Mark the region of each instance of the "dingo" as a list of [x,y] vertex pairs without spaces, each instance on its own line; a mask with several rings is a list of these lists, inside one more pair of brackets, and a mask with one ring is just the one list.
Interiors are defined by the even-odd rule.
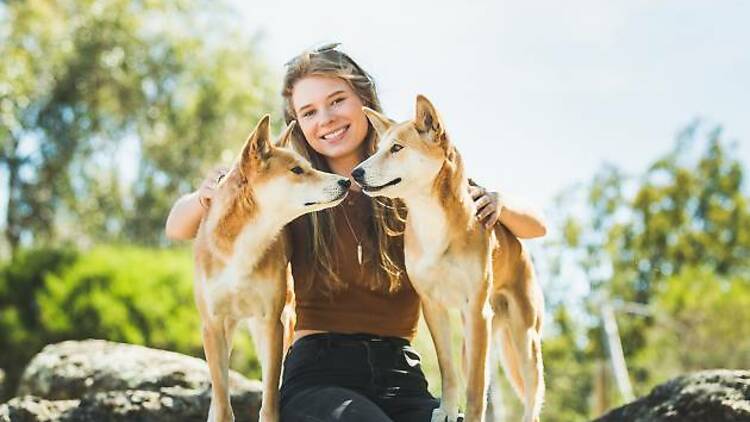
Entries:
[[[249,136],[236,163],[218,185],[210,206],[199,227],[194,247],[196,268],[194,289],[196,303],[201,317],[203,343],[212,383],[212,393],[208,421],[234,421],[228,388],[228,369],[234,329],[239,321],[247,318],[262,368],[263,395],[259,421],[274,422],[279,420],[278,389],[282,360],[283,327],[280,319],[287,295],[287,269],[289,245],[281,233],[284,226],[300,215],[338,205],[347,194],[351,182],[346,178],[315,170],[307,161],[293,151],[272,145],[269,139],[269,116],[265,115]],[[283,145],[291,133],[293,123],[284,132],[279,143]]]
[[488,232],[476,221],[474,203],[468,192],[468,182],[459,153],[449,140],[440,117],[430,102],[424,96],[417,96],[416,119],[398,124],[375,111],[365,108],[365,112],[380,136],[378,151],[354,170],[352,176],[368,195],[402,198],[408,210],[404,239],[406,271],[421,300],[423,312],[435,344],[442,380],[442,404],[433,415],[433,421],[455,421],[458,413],[459,387],[451,347],[449,308],[460,308],[465,327],[464,356],[467,373],[466,397],[467,401],[466,422],[483,421],[486,404],[488,370],[497,371],[496,364],[487,364],[491,337],[501,351],[505,373],[525,406],[524,422],[538,422],[544,389],[541,347],[541,328],[543,312],[543,295],[537,283],[531,261],[521,242],[500,223]]

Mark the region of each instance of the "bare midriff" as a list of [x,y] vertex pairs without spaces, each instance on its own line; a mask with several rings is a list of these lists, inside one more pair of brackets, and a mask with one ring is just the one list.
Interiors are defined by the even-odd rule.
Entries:
[[[295,342],[301,338],[302,338],[309,335],[316,334],[327,333],[330,331],[318,330],[298,330],[294,332],[294,336],[293,341]],[[412,340],[407,337],[399,337],[408,341]]]
[[317,330],[298,330],[294,332],[294,340],[295,342],[301,338],[310,335],[315,334],[326,333],[329,331]]

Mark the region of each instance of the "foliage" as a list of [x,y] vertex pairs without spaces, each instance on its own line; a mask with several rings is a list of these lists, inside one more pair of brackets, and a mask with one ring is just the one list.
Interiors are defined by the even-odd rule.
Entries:
[[191,261],[187,254],[178,255],[166,250],[144,250],[129,248],[99,247],[81,256],[73,265],[60,274],[51,274],[46,277],[44,287],[36,296],[40,313],[40,322],[53,339],[104,338],[114,341],[146,345],[196,354],[194,347],[200,340],[196,312],[192,307]]
[[258,117],[277,108],[269,72],[258,58],[252,41],[244,38],[235,15],[220,5],[200,0],[131,2],[127,0],[68,0],[56,2],[37,1],[0,3],[0,115],[0,171],[7,173],[9,198],[5,235],[9,248],[62,240],[86,246],[98,241],[132,241],[143,244],[157,244],[163,241],[161,228],[170,203],[181,193],[191,190],[213,162],[230,159]]
[[[79,257],[73,249],[54,249],[44,248],[42,249],[23,251],[15,256],[13,260],[0,268],[0,351],[0,367],[6,371],[8,384],[13,385],[17,382],[24,364],[34,354],[43,348],[49,340],[45,334],[36,297],[37,293],[43,290],[46,276],[64,271]],[[5,394],[10,394],[9,388],[4,388]]]
[[543,344],[543,358],[545,366],[545,378],[547,385],[547,392],[543,415],[545,421],[554,422],[566,422],[584,419],[582,415],[588,415],[591,404],[589,400],[591,395],[583,397],[579,396],[580,391],[592,391],[593,374],[595,361],[591,357],[591,353],[579,345],[579,340],[584,333],[581,327],[569,313],[564,304],[555,309],[553,322],[556,332],[547,336]]
[[655,323],[646,334],[648,347],[640,350],[634,359],[637,364],[646,368],[653,379],[663,380],[682,372],[711,368],[745,369],[750,367],[750,294],[750,280],[737,276],[724,278],[709,268],[685,268],[677,275],[668,278],[656,295],[654,308],[660,313],[655,316]]
[[[192,259],[187,250],[160,250],[119,246],[101,246],[85,253],[77,254],[71,250],[40,249],[21,252],[0,271],[0,349],[7,351],[0,355],[0,366],[7,371],[9,385],[15,385],[26,363],[47,344],[73,339],[98,338],[170,350],[203,358],[199,316],[193,302],[192,287]],[[259,376],[258,364],[248,337],[238,333],[232,367],[250,376]]]
[[[610,358],[601,324],[601,305],[606,301],[615,306],[619,331],[631,381],[637,394],[644,393],[656,384],[685,371],[719,367],[750,367],[750,354],[739,351],[743,345],[750,316],[746,311],[750,296],[750,217],[742,164],[733,158],[732,148],[723,138],[720,128],[705,131],[697,122],[681,132],[672,151],[652,164],[642,175],[628,176],[614,166],[605,166],[587,185],[569,192],[561,199],[558,236],[547,243],[548,248],[554,248],[550,277],[557,283],[570,283],[563,277],[573,274],[587,281],[589,294],[575,307],[578,323],[585,332],[576,342],[565,330],[566,321],[556,318],[551,327],[553,333],[545,343],[545,356],[550,356],[562,343],[573,349],[566,354],[557,354],[548,364],[569,368],[567,373],[580,375],[579,382],[568,384],[569,389],[550,383],[550,394],[559,394],[548,405],[547,414],[562,414],[574,408],[580,419],[594,416],[580,409],[590,409],[589,397],[614,405],[622,401],[610,380],[608,390],[595,394],[593,380],[600,376],[591,362]],[[569,398],[555,405],[560,396]]]
[[[44,289],[45,277],[49,274],[59,273],[72,264],[77,258],[77,253],[71,249],[44,249],[24,251],[16,255],[13,261],[0,268],[0,351],[0,368],[5,370],[7,377],[6,381],[10,386],[16,383],[25,362],[47,344],[36,298],[36,293]],[[4,388],[4,394],[10,394],[9,388]]]

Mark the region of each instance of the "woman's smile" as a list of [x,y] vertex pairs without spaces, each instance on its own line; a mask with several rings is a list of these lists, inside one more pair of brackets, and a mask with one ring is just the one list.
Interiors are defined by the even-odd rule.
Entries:
[[324,134],[321,138],[326,141],[330,143],[335,143],[341,141],[346,135],[350,126],[349,123],[345,125]]

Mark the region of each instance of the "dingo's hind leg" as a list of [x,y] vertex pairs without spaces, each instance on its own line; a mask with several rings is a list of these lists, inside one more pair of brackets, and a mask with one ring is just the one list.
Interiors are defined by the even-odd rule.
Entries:
[[[540,324],[536,323],[536,317],[529,320],[533,321],[530,326],[527,322],[529,318],[524,319],[518,314],[513,313],[513,307],[511,307],[511,316],[506,330],[504,330],[505,335],[503,351],[509,357],[508,361],[510,369],[509,377],[514,385],[519,384],[519,377],[521,382],[516,388],[519,398],[524,402],[524,422],[538,422],[545,390],[541,345],[541,335],[537,328]],[[534,309],[531,305],[525,309]]]

